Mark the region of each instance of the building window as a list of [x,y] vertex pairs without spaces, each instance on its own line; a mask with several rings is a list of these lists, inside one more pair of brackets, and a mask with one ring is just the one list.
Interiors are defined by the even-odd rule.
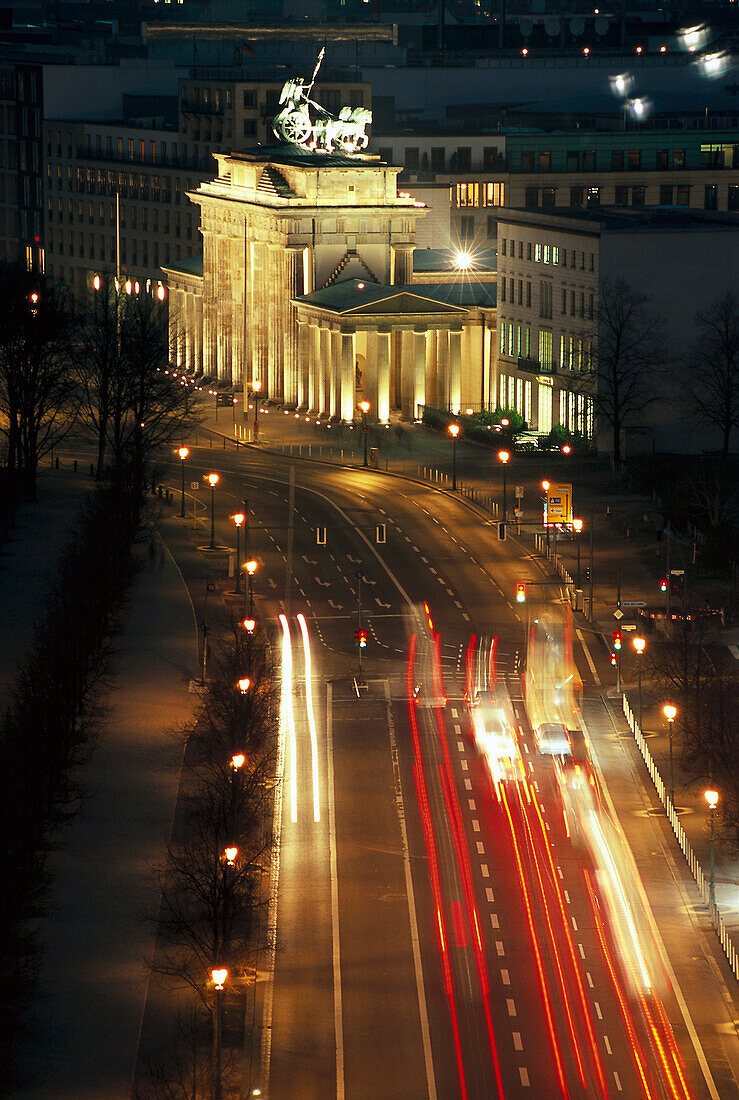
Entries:
[[446,151],[444,147],[431,147],[431,170],[435,172],[444,172],[445,166]]
[[641,150],[629,150],[628,155],[628,170],[639,170],[641,166]]
[[475,221],[473,217],[468,216],[460,218],[460,235],[465,247],[474,239],[475,229]]
[[379,152],[380,160],[385,163],[391,164],[393,161],[393,153],[392,148],[381,148],[377,151]]
[[527,282],[526,287],[526,307],[531,309],[532,299],[532,286],[531,282]]
[[527,261],[531,261],[532,257],[532,246],[531,242],[527,242]]
[[600,205],[600,188],[592,186],[587,188],[587,204],[589,207]]
[[519,306],[523,304],[523,281],[518,279],[518,304]]
[[552,333],[549,331],[539,331],[539,361],[542,368],[551,370],[552,364]]
[[534,152],[523,152],[521,156],[521,166],[522,172],[533,172],[534,168]]
[[488,239],[496,238],[497,233],[497,218],[494,216],[488,216],[487,221],[487,235]]
[[547,151],[540,151],[538,154],[538,170],[541,172],[547,172],[551,171],[551,152]]
[[558,246],[552,246],[552,261],[553,265],[559,265],[559,253],[560,251]]
[[507,255],[507,240],[505,237],[501,237],[501,253],[502,257]]
[[555,206],[556,189],[552,187],[546,187],[542,189],[542,208],[551,208]]
[[248,137],[252,137],[256,136],[256,119],[245,119],[243,121],[243,136]]
[[728,194],[727,209],[731,211],[739,210],[739,185],[735,184],[730,184],[728,187]]
[[542,258],[542,246],[540,243],[536,243],[534,247],[534,256],[535,262],[541,262]]
[[579,169],[579,151],[575,150],[566,152],[566,170],[570,172],[577,172]]
[[495,147],[483,147],[483,170],[499,170],[503,159],[499,150]]
[[614,201],[616,206],[628,206],[628,186],[624,185],[617,185],[615,188],[615,196]]
[[542,319],[552,319],[552,283],[548,281],[540,281],[540,292],[539,315]]
[[658,149],[656,152],[656,169],[667,169],[669,166],[669,150],[665,149]]
[[706,185],[704,189],[704,208],[708,210],[717,210],[717,194],[718,190],[717,185]]
[[505,205],[505,184],[497,182],[487,182],[482,184],[482,206],[494,206],[496,207]]
[[685,169],[685,149],[673,149],[672,154],[672,165],[673,169]]
[[570,205],[573,207],[578,208],[583,206],[583,199],[584,189],[580,186],[575,186],[570,188]]
[[472,171],[472,166],[471,147],[458,147],[456,153],[456,166],[458,171]]
[[567,312],[567,293],[566,288],[562,288],[561,309],[561,313],[566,316]]
[[469,183],[458,183],[456,186],[456,204],[458,208],[471,207],[475,207],[479,205],[479,184],[474,181]]
[[530,208],[538,208],[538,188],[534,187],[527,187],[525,189],[524,206]]
[[611,150],[611,171],[618,171],[623,170],[624,164],[624,151],[621,149]]
[[690,185],[678,185],[676,189],[676,206],[690,206]]
[[662,206],[669,206],[673,205],[673,185],[661,185],[659,191],[659,204]]
[[596,150],[583,150],[583,159],[582,163],[583,171],[596,171]]
[[418,170],[419,162],[419,152],[418,147],[406,147],[404,153],[404,166],[407,171],[414,171]]
[[645,205],[646,188],[643,186],[634,186],[632,189],[632,205],[636,207],[640,207]]
[[551,246],[546,243],[543,247],[543,262],[548,265],[551,261]]

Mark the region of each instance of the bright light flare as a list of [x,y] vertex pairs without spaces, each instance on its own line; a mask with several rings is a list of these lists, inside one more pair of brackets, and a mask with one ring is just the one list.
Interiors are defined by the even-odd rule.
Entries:
[[689,52],[694,52],[707,44],[709,40],[710,34],[709,30],[704,24],[698,24],[680,31],[678,36],[681,44],[684,49]]
[[634,85],[634,77],[629,73],[623,73],[611,77],[609,81],[611,90],[615,96],[622,99],[626,99],[629,95]]
[[456,253],[454,260],[455,265],[459,271],[466,271],[471,269],[473,261],[472,255],[468,252],[464,251],[460,251]]
[[299,613],[297,618],[301,631],[304,653],[306,707],[309,726],[311,745],[313,808],[314,822],[320,821],[320,800],[317,733],[312,698],[312,668],[310,642],[306,620],[303,614]]
[[705,54],[697,61],[703,74],[707,79],[715,79],[722,76],[728,71],[731,66],[731,58],[728,52],[724,51],[717,51]]

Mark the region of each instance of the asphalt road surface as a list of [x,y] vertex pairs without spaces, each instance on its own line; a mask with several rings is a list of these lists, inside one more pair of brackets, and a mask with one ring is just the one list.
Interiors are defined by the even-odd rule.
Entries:
[[[282,648],[281,785],[276,901],[271,914],[275,950],[267,973],[262,1047],[251,1085],[275,1100],[342,1098],[489,1097],[731,1097],[739,1094],[722,1053],[719,1022],[697,1034],[599,769],[585,721],[573,755],[543,754],[535,729],[548,707],[560,714],[563,691],[575,715],[601,714],[598,671],[605,655],[567,620],[559,589],[514,539],[498,542],[493,525],[448,494],[369,472],[299,464],[292,495],[287,461],[251,452],[218,455],[219,542],[232,543],[227,516],[249,498],[249,554],[259,562],[254,593],[262,622]],[[492,689],[505,701],[503,726],[492,735],[473,704],[480,689]],[[537,640],[538,679],[527,679],[538,621],[559,624]],[[190,474],[205,473],[217,453],[194,449]],[[360,671],[354,632],[360,625],[369,633]],[[705,1006],[721,1001],[714,985],[699,992]],[[519,582],[527,583],[527,603],[518,606],[514,593]],[[678,914],[687,942],[693,933],[687,915]],[[585,701],[580,711],[579,677],[583,672]]]

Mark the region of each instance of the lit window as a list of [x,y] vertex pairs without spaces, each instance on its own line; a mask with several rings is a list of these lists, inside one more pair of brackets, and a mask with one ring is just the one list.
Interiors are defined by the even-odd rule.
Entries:
[[542,245],[536,242],[535,247],[535,258],[534,256],[536,262],[541,262],[542,256]]
[[479,205],[479,184],[474,182],[456,184],[456,199],[458,208],[469,207],[475,207]]

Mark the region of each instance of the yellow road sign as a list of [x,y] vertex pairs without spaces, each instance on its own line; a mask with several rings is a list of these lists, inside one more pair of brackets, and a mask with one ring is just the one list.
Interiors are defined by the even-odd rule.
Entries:
[[570,524],[572,517],[572,488],[571,484],[551,484],[547,492],[547,524],[563,523]]

